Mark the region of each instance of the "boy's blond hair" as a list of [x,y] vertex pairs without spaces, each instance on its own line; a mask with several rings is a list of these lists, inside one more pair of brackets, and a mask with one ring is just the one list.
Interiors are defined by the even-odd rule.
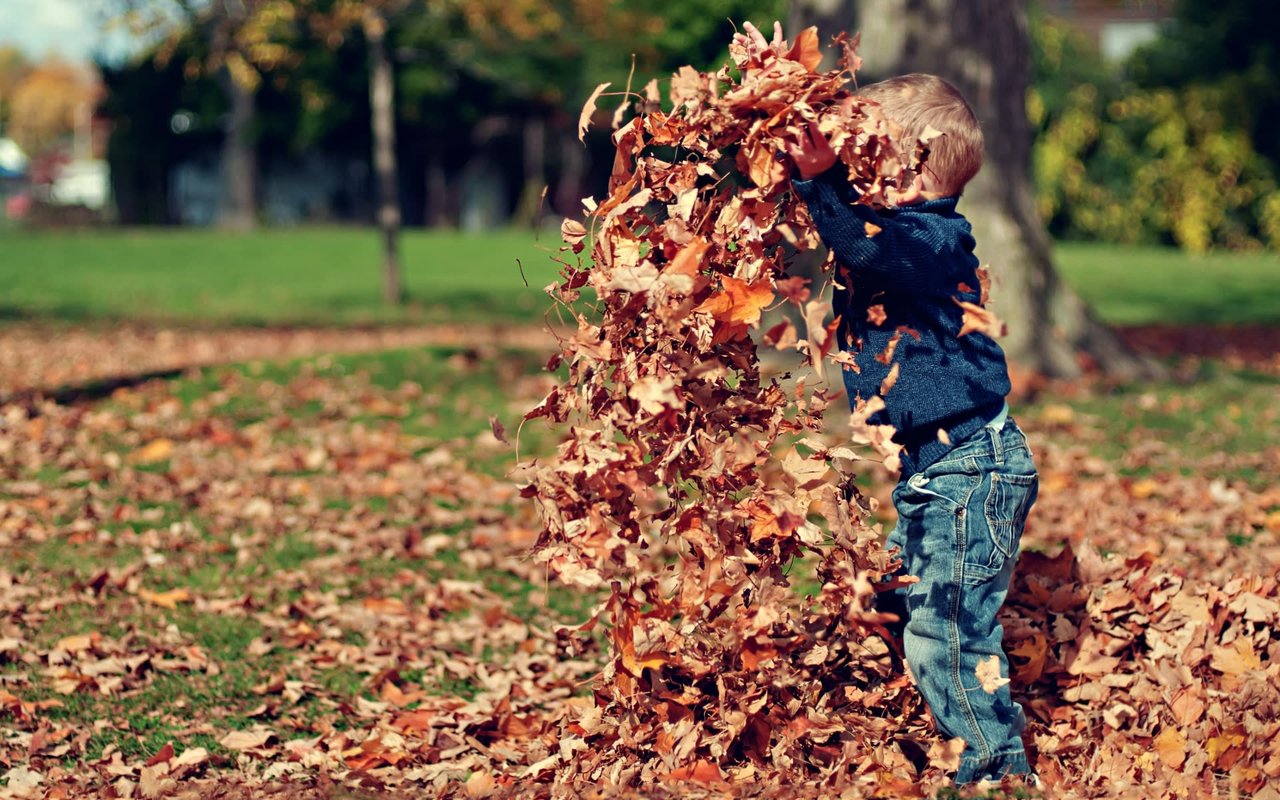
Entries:
[[914,73],[889,79],[859,88],[856,93],[860,97],[875,101],[889,120],[902,128],[901,140],[903,144],[919,140],[930,127],[943,134],[927,142],[928,154],[923,168],[939,193],[945,196],[958,195],[981,168],[983,161],[983,134],[973,111],[958,90],[945,80],[930,74]]

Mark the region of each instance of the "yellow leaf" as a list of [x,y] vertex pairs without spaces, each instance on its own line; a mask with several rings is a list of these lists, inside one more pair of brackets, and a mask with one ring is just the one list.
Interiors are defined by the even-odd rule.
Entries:
[[265,746],[275,736],[271,730],[264,728],[255,728],[250,730],[239,730],[230,732],[219,740],[219,744],[230,750],[245,751]]
[[1224,753],[1232,747],[1244,743],[1244,736],[1236,733],[1229,733],[1221,736],[1210,738],[1205,744],[1205,749],[1211,763],[1215,764]]
[[1168,727],[1152,741],[1155,751],[1165,765],[1171,769],[1176,769],[1181,766],[1186,756],[1185,748],[1186,742],[1185,738],[1176,728]]
[[173,442],[166,438],[160,438],[149,443],[133,453],[132,460],[137,463],[150,463],[164,460],[170,457],[173,451]]
[[1066,425],[1074,422],[1074,411],[1072,407],[1061,404],[1052,404],[1044,407],[1041,413],[1041,417],[1044,422],[1051,425]]
[[1141,500],[1149,498],[1155,494],[1159,487],[1157,482],[1149,478],[1135,482],[1130,487],[1129,493],[1135,499]]
[[183,588],[179,588],[163,592],[155,592],[145,589],[140,589],[138,595],[145,601],[164,608],[175,609],[179,603],[188,602],[192,599],[189,591]]

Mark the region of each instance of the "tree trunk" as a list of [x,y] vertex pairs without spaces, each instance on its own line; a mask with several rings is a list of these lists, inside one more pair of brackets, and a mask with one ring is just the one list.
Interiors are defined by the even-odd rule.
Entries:
[[986,143],[984,168],[966,190],[960,209],[973,223],[980,259],[993,267],[993,308],[1008,324],[1010,334],[1001,342],[1011,360],[1022,368],[1053,377],[1076,377],[1086,362],[1116,377],[1134,378],[1159,374],[1157,365],[1132,353],[1111,329],[1104,325],[1060,278],[1053,266],[1050,238],[1035,209],[1030,165],[1033,134],[1024,105],[1031,74],[1030,46],[1024,5],[1010,0],[859,0],[857,18],[849,21],[862,32],[863,82],[910,72],[933,72],[954,84],[971,103],[983,127]]
[[543,193],[547,185],[546,170],[547,125],[544,117],[534,114],[525,119],[523,134],[523,162],[524,182],[514,217],[518,224],[537,227],[543,210]]
[[587,149],[573,136],[562,129],[557,137],[560,144],[561,167],[556,195],[555,210],[561,215],[568,217],[577,217],[582,211],[581,199],[585,193],[583,182],[587,167]]
[[252,136],[252,127],[255,115],[255,91],[237,81],[227,68],[221,70],[221,80],[228,95],[230,110],[227,116],[222,147],[222,170],[225,203],[219,215],[219,225],[230,230],[244,231],[253,229],[257,223],[257,206],[256,189],[258,168],[256,146]]
[[448,224],[448,184],[443,162],[440,156],[434,147],[428,155],[426,170],[426,186],[425,225],[430,228],[442,227]]
[[394,86],[392,67],[385,43],[387,22],[378,10],[369,9],[364,19],[364,32],[369,46],[370,68],[370,101],[372,120],[374,166],[378,191],[378,221],[382,235],[384,251],[384,300],[390,304],[402,303],[404,294],[398,257],[398,238],[401,221],[397,184],[398,176],[395,146]]

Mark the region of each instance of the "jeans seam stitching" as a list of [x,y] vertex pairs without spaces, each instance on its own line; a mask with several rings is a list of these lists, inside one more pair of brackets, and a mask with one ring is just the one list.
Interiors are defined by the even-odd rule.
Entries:
[[[957,557],[953,571],[954,590],[948,619],[950,654],[953,662],[949,665],[954,687],[960,707],[978,746],[980,756],[984,762],[991,760],[991,747],[982,731],[965,689],[961,672],[961,660],[960,634],[958,620],[961,603],[961,593],[964,583],[968,538],[968,511],[963,516],[955,517],[955,528],[959,544]],[[981,482],[981,480],[966,493],[962,508],[967,509]]]

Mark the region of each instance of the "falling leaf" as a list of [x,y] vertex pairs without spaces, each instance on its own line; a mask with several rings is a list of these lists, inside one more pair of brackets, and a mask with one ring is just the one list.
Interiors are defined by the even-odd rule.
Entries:
[[995,693],[999,688],[1009,683],[1009,679],[1001,676],[1001,666],[999,657],[993,654],[987,658],[979,661],[975,671],[981,687],[984,692],[991,694]]
[[581,111],[578,122],[578,137],[580,141],[585,142],[585,134],[589,128],[591,119],[596,109],[596,105],[599,98],[603,91],[611,85],[610,81],[598,85],[585,102]]
[[817,27],[808,27],[800,32],[797,36],[788,57],[799,62],[810,72],[816,71],[822,61],[822,56]]
[[680,402],[675,390],[676,382],[672,376],[655,376],[651,375],[641,379],[631,386],[627,395],[638,401],[641,409],[648,414],[662,414],[666,409],[676,407]]
[[751,284],[726,275],[723,279],[723,291],[714,295],[698,307],[697,311],[708,313],[718,320],[730,325],[758,325],[761,315],[761,311],[773,301],[775,297],[770,278],[764,277]]
[[984,334],[992,338],[999,338],[1005,335],[1005,325],[993,312],[979,305],[964,301],[958,300],[954,301],[963,309],[963,323],[958,335],[963,336],[976,332]]
[[931,763],[948,772],[953,772],[958,770],[962,754],[966,747],[965,741],[958,737],[945,740],[937,740],[930,746],[928,757]]
[[883,231],[882,227],[868,221],[864,223],[865,235],[869,238],[874,237]]
[[490,427],[495,439],[504,444],[509,444],[506,435],[505,428],[499,418],[495,415],[491,415],[489,419]]

